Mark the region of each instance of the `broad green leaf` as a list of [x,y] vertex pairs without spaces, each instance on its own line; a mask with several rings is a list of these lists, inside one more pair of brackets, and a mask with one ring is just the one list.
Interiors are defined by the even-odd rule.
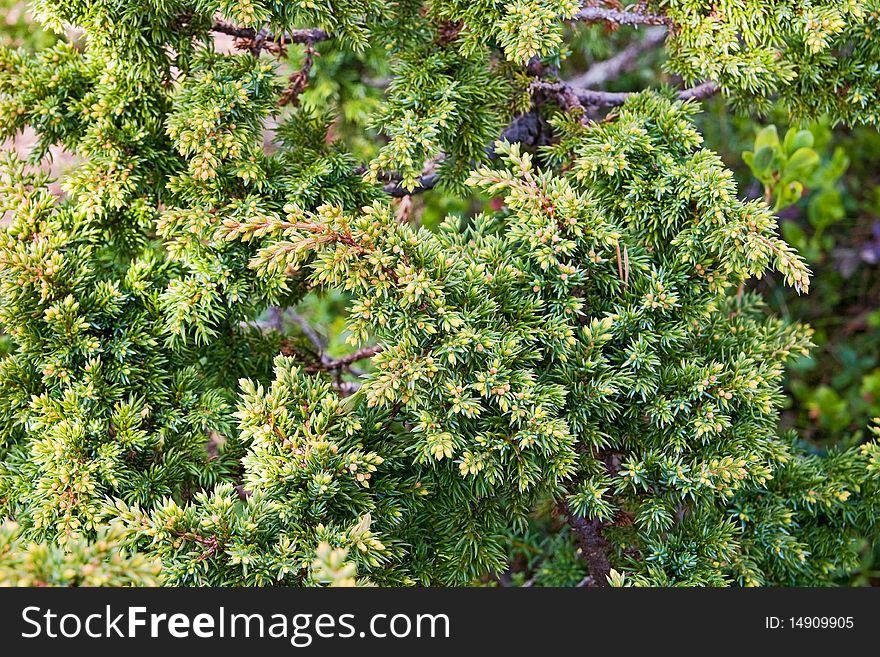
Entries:
[[760,130],[757,134],[755,141],[755,152],[759,151],[764,146],[774,147],[779,146],[779,140],[777,130],[773,124]]
[[814,144],[814,135],[808,130],[797,130],[793,128],[787,131],[784,142],[785,152],[791,154],[802,148],[811,148]]
[[763,146],[755,152],[754,161],[754,168],[758,175],[766,173],[773,163],[774,158],[776,154],[776,148],[768,146]]
[[808,175],[811,169],[819,165],[820,160],[819,156],[814,150],[807,148],[801,148],[790,156],[785,166],[785,178],[790,179],[797,177]]

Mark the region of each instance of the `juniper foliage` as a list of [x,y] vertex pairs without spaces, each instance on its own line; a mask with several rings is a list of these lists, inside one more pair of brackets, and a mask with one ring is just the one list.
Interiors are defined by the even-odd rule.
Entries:
[[[40,2],[34,8],[46,28],[82,27],[82,41],[0,52],[0,124],[6,137],[28,126],[39,135],[30,165],[61,146],[80,160],[59,186],[12,155],[2,164],[0,197],[7,218],[0,250],[0,321],[5,331],[0,374],[0,513],[9,519],[0,548],[6,577],[21,583],[151,583],[158,574],[166,585],[466,585],[498,579],[525,544],[542,584],[780,585],[833,583],[856,564],[858,539],[877,536],[880,450],[875,442],[823,456],[809,453],[778,425],[785,364],[810,348],[810,328],[770,317],[748,280],[776,274],[799,291],[809,291],[809,268],[777,234],[776,219],[764,202],[740,200],[730,172],[693,127],[699,93],[664,90],[622,94],[578,89],[557,78],[566,57],[566,31],[597,22],[668,25],[668,69],[739,104],[780,99],[792,112],[874,124],[877,8],[869,3],[749,3],[732,7],[669,1],[623,10],[571,2],[381,2],[145,1]],[[433,230],[407,221],[414,192],[490,200],[465,216],[452,213]],[[319,299],[343,299],[335,331],[352,346],[332,356],[324,339],[295,310]],[[214,38],[230,34],[240,52],[225,53]]]

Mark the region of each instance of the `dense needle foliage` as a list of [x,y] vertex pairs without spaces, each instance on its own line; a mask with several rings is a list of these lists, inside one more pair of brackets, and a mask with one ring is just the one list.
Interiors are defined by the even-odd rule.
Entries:
[[[781,423],[786,368],[813,347],[813,328],[769,311],[755,282],[775,278],[798,294],[810,291],[811,269],[794,246],[812,248],[774,215],[818,187],[832,206],[838,177],[821,166],[811,131],[763,132],[744,159],[764,186],[764,197],[745,194],[697,129],[703,99],[716,95],[734,109],[782,110],[795,119],[877,127],[880,89],[880,5],[874,1],[713,3],[659,0],[632,7],[570,0],[442,0],[273,2],[258,0],[36,0],[32,11],[50,35],[0,49],[0,127],[7,138],[29,129],[36,137],[28,159],[9,151],[0,166],[0,322],[3,332],[0,377],[0,582],[25,584],[208,585],[467,585],[534,580],[547,585],[828,585],[848,577],[879,533],[880,445],[863,434],[835,450],[813,452]],[[641,39],[665,40],[667,85],[641,91],[608,91],[648,48]],[[75,163],[55,181],[38,166],[63,150]],[[620,53],[578,74],[583,52],[604,47]]]

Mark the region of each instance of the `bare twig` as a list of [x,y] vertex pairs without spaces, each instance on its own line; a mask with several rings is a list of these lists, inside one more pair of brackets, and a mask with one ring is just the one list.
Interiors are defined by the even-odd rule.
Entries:
[[406,195],[401,197],[397,205],[395,213],[395,217],[398,223],[403,224],[409,224],[413,215],[413,200],[411,195]]
[[267,314],[266,326],[279,332],[283,331],[283,312],[278,306],[272,306],[267,309],[266,315]]
[[580,12],[575,16],[575,20],[587,22],[606,22],[618,25],[627,25],[631,26],[640,25],[669,25],[673,23],[667,16],[659,14],[648,14],[640,12],[619,10],[601,7],[587,7],[580,10]]
[[634,42],[615,55],[590,67],[587,71],[570,79],[568,83],[572,86],[578,88],[591,88],[600,86],[611,80],[615,79],[623,73],[632,69],[638,62],[640,55],[659,46],[664,42],[666,35],[666,27],[653,27],[646,30],[642,39]]
[[330,359],[324,360],[323,357],[321,363],[313,365],[307,367],[306,370],[311,372],[316,371],[320,371],[341,370],[346,369],[359,360],[370,358],[383,350],[382,345],[374,345],[376,346],[366,347],[346,356],[336,359]]
[[256,30],[252,28],[240,27],[222,19],[216,18],[212,26],[212,31],[229,35],[236,38],[238,47],[249,50],[258,57],[262,49],[270,49],[276,52],[280,52],[284,45],[296,43],[311,45],[317,42],[332,38],[327,32],[319,28],[307,28],[288,31],[279,35],[269,32],[264,29]]
[[702,100],[711,96],[718,92],[718,86],[715,82],[709,81],[696,86],[684,90],[679,93],[679,99],[684,100]]
[[539,79],[532,82],[530,88],[534,105],[542,105],[546,103],[554,103],[567,112],[574,110],[593,110],[620,105],[630,96],[630,92],[611,92],[576,88],[564,81],[551,82]]
[[[272,33],[264,32],[263,37],[265,41],[287,44],[298,43],[314,43],[332,38],[327,32],[319,28],[305,28],[285,32],[279,36]],[[216,19],[212,26],[212,31],[222,33],[242,39],[256,39],[259,33],[252,28],[239,27],[221,19]]]
[[326,346],[325,342],[323,339],[307,320],[297,313],[291,311],[286,315],[295,322],[306,337],[312,344],[320,355],[322,354]]
[[[292,311],[288,311],[287,316],[298,325],[304,335],[314,347],[316,355],[320,360],[322,364],[329,364],[331,361],[325,352],[326,346],[326,341],[310,323],[302,316]],[[350,364],[347,369],[351,373],[357,376],[363,375],[363,371]],[[360,384],[350,384],[355,386],[360,387]],[[339,384],[343,386],[348,384]],[[352,394],[350,392],[345,394]]]
[[[531,86],[534,101],[539,104],[545,102],[554,102],[567,111],[578,107],[589,110],[621,105],[631,96],[638,92],[613,92],[578,88],[565,81],[551,82],[536,79]],[[718,88],[714,82],[706,82],[694,87],[680,91],[677,97],[681,100],[699,100],[704,99],[717,92]]]
[[282,107],[289,104],[295,107],[299,106],[299,97],[306,87],[308,83],[308,78],[314,62],[314,58],[317,53],[311,41],[305,44],[305,52],[302,67],[290,74],[287,88],[282,92],[278,101],[278,106]]
[[628,281],[630,269],[628,251],[627,247],[624,245],[622,251],[619,241],[615,241],[619,278],[623,283],[624,287],[628,287]]

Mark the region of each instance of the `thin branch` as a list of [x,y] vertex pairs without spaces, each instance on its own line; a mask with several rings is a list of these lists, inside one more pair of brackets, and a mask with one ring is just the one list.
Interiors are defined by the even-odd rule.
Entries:
[[[341,372],[340,368],[336,367],[337,362],[329,358],[326,353],[326,341],[306,319],[292,310],[286,310],[285,315],[297,324],[304,335],[314,347],[316,355],[321,364],[311,366],[307,371],[323,371],[336,369]],[[360,383],[339,382],[337,388],[341,392],[351,394],[360,387]],[[356,376],[363,376],[363,371],[353,365],[353,360],[345,369]]]
[[[551,82],[540,79],[535,79],[531,84],[529,88],[532,96],[532,101],[535,106],[539,106],[549,103],[556,104],[562,109],[567,112],[577,109],[584,109],[583,105],[575,88],[563,82]],[[608,92],[596,92],[603,95]],[[614,104],[609,102],[606,105]]]
[[[586,109],[596,109],[604,107],[614,107],[622,104],[631,96],[639,92],[615,92],[578,88],[567,82],[549,82],[541,80],[537,80],[532,83],[531,88],[534,100],[539,104],[546,102],[554,102],[567,111],[579,107]],[[680,91],[677,97],[681,100],[702,100],[712,95],[718,91],[717,85],[713,82],[706,82],[699,85]]]
[[270,306],[267,310],[267,319],[266,323],[267,327],[279,332],[283,331],[283,311],[278,306]]
[[374,345],[376,346],[366,347],[346,356],[336,359],[324,360],[319,364],[307,367],[307,371],[317,371],[342,370],[347,368],[357,361],[370,358],[383,350],[382,345]]
[[672,21],[667,16],[660,14],[648,14],[639,12],[618,10],[601,7],[590,7],[582,9],[575,17],[575,20],[587,22],[606,22],[619,25],[671,25]]
[[323,354],[325,347],[325,342],[317,331],[311,325],[306,319],[297,313],[290,311],[286,315],[297,324],[305,336],[312,344],[319,354]]
[[562,502],[559,506],[560,510],[575,533],[581,553],[587,564],[592,581],[591,585],[598,587],[608,587],[607,577],[610,573],[612,567],[608,556],[611,546],[601,533],[602,523],[598,520],[588,520],[574,514],[566,503]]
[[578,88],[588,88],[597,87],[617,78],[623,73],[632,69],[638,62],[640,55],[659,46],[664,42],[666,35],[666,27],[653,27],[646,30],[642,39],[634,42],[618,53],[608,59],[596,63],[583,73],[570,79],[569,84]]
[[611,107],[621,105],[631,96],[637,92],[612,92],[588,89],[582,89],[574,88],[573,91],[579,101],[583,106],[596,108],[603,107]]
[[330,34],[319,28],[308,28],[291,30],[279,35],[269,32],[264,29],[256,30],[252,28],[240,27],[222,19],[216,18],[212,26],[212,31],[236,37],[238,47],[250,50],[257,58],[263,48],[270,49],[279,52],[283,51],[283,46],[289,44],[306,44],[310,46],[317,42],[332,38]]
[[534,80],[530,87],[534,104],[541,105],[549,102],[555,104],[567,112],[577,109],[598,109],[604,107],[610,107],[622,104],[630,96],[632,92],[612,92],[577,88],[563,81],[551,82],[543,80]]
[[710,81],[708,81],[701,84],[684,90],[679,93],[679,99],[684,100],[703,100],[717,93],[719,89],[717,83]]
[[299,97],[305,89],[308,83],[309,75],[314,63],[314,58],[317,53],[311,41],[305,44],[305,52],[302,67],[290,74],[287,88],[282,92],[278,102],[278,106],[282,107],[289,104],[295,107],[299,106]]
[[265,41],[287,44],[298,43],[305,44],[314,43],[330,39],[331,35],[319,28],[308,28],[292,30],[283,33],[280,37],[270,32],[262,31],[258,32],[252,28],[239,27],[222,19],[216,19],[212,26],[212,31],[222,33],[242,39],[256,39],[261,32]]

